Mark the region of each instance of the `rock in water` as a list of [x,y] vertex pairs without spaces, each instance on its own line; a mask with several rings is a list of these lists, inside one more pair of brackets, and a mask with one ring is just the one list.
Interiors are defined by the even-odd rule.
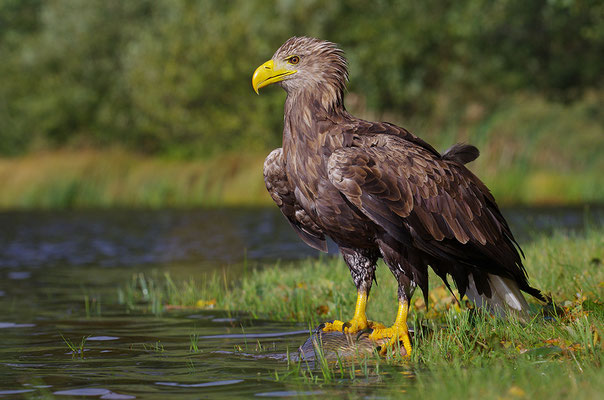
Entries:
[[[339,358],[342,359],[347,359],[366,356],[379,351],[380,347],[386,343],[388,339],[383,339],[376,341],[370,340],[365,332],[360,333],[348,334],[340,332],[324,332],[318,326],[313,333],[299,349],[299,359],[304,360],[313,361],[320,357],[321,352],[325,359],[332,360]],[[400,351],[402,356],[407,355],[404,348],[401,344]]]

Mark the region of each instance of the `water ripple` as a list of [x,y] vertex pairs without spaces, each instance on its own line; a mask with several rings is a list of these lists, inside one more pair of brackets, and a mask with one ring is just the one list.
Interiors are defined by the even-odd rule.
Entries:
[[134,396],[115,393],[107,389],[99,388],[83,388],[79,389],[74,389],[57,391],[52,394],[58,395],[71,396],[98,396],[102,399],[115,400],[122,400],[135,399],[136,397]]
[[255,396],[260,397],[290,397],[309,396],[320,395],[326,393],[323,391],[275,391],[273,392],[256,393]]
[[33,324],[19,324],[11,322],[0,322],[0,329],[15,328],[20,328],[33,327],[37,325]]
[[166,386],[179,387],[190,388],[209,387],[231,385],[243,382],[245,380],[238,379],[233,380],[224,380],[204,383],[190,384],[185,384],[174,382],[155,382],[156,385]]
[[87,338],[87,341],[111,341],[120,339],[119,337],[109,336],[92,336]]

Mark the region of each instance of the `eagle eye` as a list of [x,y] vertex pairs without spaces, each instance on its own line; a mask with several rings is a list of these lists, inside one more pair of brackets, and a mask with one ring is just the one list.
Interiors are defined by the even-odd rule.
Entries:
[[298,56],[293,56],[288,59],[288,61],[289,63],[294,65],[299,63],[300,59]]

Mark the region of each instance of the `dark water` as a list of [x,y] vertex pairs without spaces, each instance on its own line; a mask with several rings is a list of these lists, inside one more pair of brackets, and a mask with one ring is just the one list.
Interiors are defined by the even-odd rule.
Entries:
[[[58,266],[95,266],[112,267],[176,263],[214,263],[227,264],[240,262],[244,259],[260,261],[282,259],[299,259],[317,255],[316,251],[308,247],[298,238],[275,207],[249,209],[173,210],[152,211],[130,210],[60,212],[0,212],[0,268],[48,268]],[[604,224],[604,207],[518,208],[503,210],[517,239],[521,242],[527,242],[533,235],[558,229],[583,230],[586,224],[599,225]],[[337,248],[332,242],[330,252],[337,253]]]
[[[0,398],[72,398],[126,399],[143,398],[162,399],[170,397],[188,398],[276,397],[342,395],[376,396],[383,388],[380,377],[401,372],[384,370],[365,385],[357,383],[351,390],[345,383],[325,385],[319,393],[290,382],[284,383],[274,377],[289,370],[282,354],[295,350],[308,337],[306,325],[253,319],[247,316],[214,311],[172,311],[159,317],[141,312],[128,313],[116,302],[117,290],[136,272],[167,271],[176,276],[194,276],[210,269],[227,268],[237,271],[244,259],[259,265],[279,259],[296,259],[317,255],[298,239],[275,209],[262,208],[241,210],[139,211],[41,212],[3,212],[0,218]],[[520,242],[527,242],[534,234],[562,227],[574,230],[604,223],[604,208],[509,209],[504,211]],[[87,336],[83,354],[72,354],[61,335],[78,345]],[[89,306],[95,311],[86,313],[84,297],[97,299],[97,303]],[[198,346],[191,350],[192,341]]]

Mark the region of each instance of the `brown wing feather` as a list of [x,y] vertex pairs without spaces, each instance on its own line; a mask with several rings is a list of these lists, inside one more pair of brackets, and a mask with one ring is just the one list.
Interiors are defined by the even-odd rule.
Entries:
[[282,149],[280,148],[272,151],[266,159],[264,165],[264,176],[265,184],[270,195],[290,224],[303,241],[312,247],[323,252],[327,252],[327,245],[324,234],[318,225],[315,224],[305,211],[298,203],[286,175],[286,169],[283,160],[282,153]]
[[481,267],[524,280],[525,273],[511,233],[488,190],[473,174],[457,161],[444,160],[425,148],[393,136],[377,135],[379,138],[360,138],[350,147],[336,150],[329,159],[328,172],[330,180],[347,199],[390,235],[402,243],[409,243],[438,258],[475,265],[483,263]]

